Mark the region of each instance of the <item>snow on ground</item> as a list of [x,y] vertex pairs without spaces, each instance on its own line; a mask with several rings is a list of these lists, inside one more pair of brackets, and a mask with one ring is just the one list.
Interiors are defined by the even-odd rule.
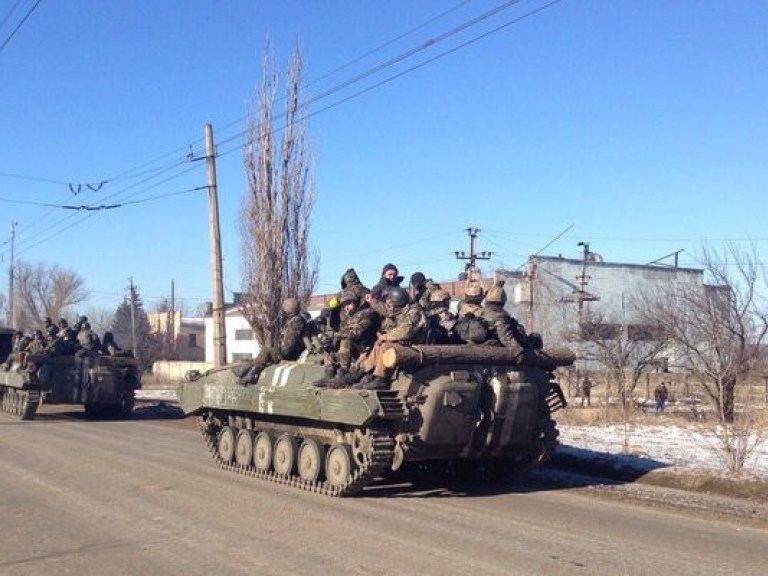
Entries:
[[[642,424],[631,423],[628,427],[629,443],[629,455],[623,454],[624,428],[623,424],[613,425],[571,425],[560,423],[558,427],[560,431],[561,451],[567,454],[570,447],[600,453],[615,455],[616,459],[621,460],[620,465],[643,469],[652,469],[660,463],[673,466],[721,471],[725,469],[722,460],[722,443],[711,427],[693,426]],[[764,439],[758,445],[745,464],[744,471],[761,476],[768,476],[768,440]],[[751,446],[757,440],[753,435]]]

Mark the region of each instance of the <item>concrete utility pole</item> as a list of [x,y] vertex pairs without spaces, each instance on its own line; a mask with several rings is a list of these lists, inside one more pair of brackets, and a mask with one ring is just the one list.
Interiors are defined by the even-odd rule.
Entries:
[[460,260],[466,260],[465,268],[465,272],[468,281],[472,282],[478,280],[480,275],[476,265],[476,260],[489,260],[492,254],[491,252],[477,252],[476,245],[477,236],[479,228],[466,228],[470,238],[470,251],[468,255],[463,251],[455,251],[455,257]]
[[205,137],[208,194],[209,204],[209,234],[210,238],[212,281],[212,297],[213,309],[212,313],[213,325],[214,367],[220,367],[226,364],[226,337],[224,315],[223,282],[220,229],[218,209],[215,158],[212,124],[206,124],[204,129]]
[[16,328],[15,315],[14,281],[15,249],[15,235],[17,222],[12,220],[11,224],[10,253],[9,276],[8,303],[8,313],[7,322],[9,327]]

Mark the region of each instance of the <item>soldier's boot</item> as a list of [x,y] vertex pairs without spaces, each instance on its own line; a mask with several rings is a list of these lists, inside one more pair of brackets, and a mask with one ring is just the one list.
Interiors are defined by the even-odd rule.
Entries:
[[369,390],[384,390],[389,389],[390,385],[389,379],[380,376],[376,376],[367,382],[361,385],[362,389]]

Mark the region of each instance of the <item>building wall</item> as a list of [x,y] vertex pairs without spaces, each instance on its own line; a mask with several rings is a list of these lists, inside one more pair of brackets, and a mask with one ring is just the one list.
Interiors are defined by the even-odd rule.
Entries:
[[[237,310],[229,310],[225,317],[226,359],[227,363],[237,362],[256,357],[260,349],[259,345],[254,336],[250,326],[242,314]],[[213,318],[208,316],[205,320],[205,362],[214,362],[213,341]]]
[[175,341],[171,355],[180,360],[191,361],[202,361],[205,357],[205,320],[201,318],[183,318],[180,310],[172,312],[152,313],[147,314],[151,332],[161,334],[173,334]]

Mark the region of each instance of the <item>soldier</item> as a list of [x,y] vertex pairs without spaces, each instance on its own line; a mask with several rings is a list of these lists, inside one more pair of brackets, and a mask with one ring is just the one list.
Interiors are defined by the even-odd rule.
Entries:
[[105,332],[102,340],[101,347],[100,351],[102,355],[116,356],[120,354],[121,348],[117,344],[115,340],[112,332]]
[[505,311],[504,306],[507,299],[503,281],[499,281],[488,291],[479,317],[486,323],[489,334],[489,339],[495,340],[502,345],[522,353],[524,349],[533,349],[522,325]]
[[30,337],[26,336],[20,331],[14,331],[13,339],[12,350],[4,363],[3,367],[5,371],[9,371],[14,363],[18,362],[19,366],[23,366],[24,362],[24,357],[32,340]]
[[341,280],[341,285],[342,291],[347,290],[354,292],[357,296],[361,304],[366,300],[366,296],[372,291],[363,285],[358,276],[354,268],[349,268],[343,273]]
[[591,406],[591,391],[593,387],[593,384],[589,377],[585,375],[581,383],[580,391],[581,393],[581,407],[584,407],[585,403],[588,407]]
[[91,330],[91,325],[86,321],[82,324],[77,336],[77,340],[81,349],[90,352],[97,352],[100,348],[101,344],[97,334]]
[[341,373],[348,372],[353,362],[372,347],[376,339],[377,330],[379,326],[379,320],[377,314],[369,308],[360,308],[360,301],[353,292],[342,292],[341,302],[343,311],[341,328],[339,334],[340,338],[338,356]]
[[380,301],[384,300],[387,292],[392,289],[400,286],[403,279],[403,276],[398,275],[398,269],[393,263],[388,263],[383,267],[381,276],[378,282],[371,290],[371,299]]
[[47,327],[47,334],[45,354],[53,356],[66,354],[67,350],[63,337],[60,336],[58,327],[52,323]]
[[376,390],[388,387],[391,374],[391,369],[386,368],[383,363],[383,354],[389,346],[394,343],[406,345],[424,343],[426,336],[427,321],[424,312],[418,304],[411,303],[408,293],[405,289],[398,286],[391,289],[387,294],[385,300],[387,315],[382,324],[381,329],[377,336],[377,340],[363,364],[366,371],[372,371],[371,377],[353,387]]
[[482,309],[481,305],[484,295],[484,290],[482,284],[478,281],[474,281],[467,285],[465,289],[464,298],[458,303],[457,314],[458,318],[461,319],[470,314],[478,318]]
[[301,313],[301,307],[297,298],[287,298],[282,304],[281,308],[284,322],[277,348],[263,346],[258,355],[246,366],[236,369],[235,373],[238,377],[238,382],[243,385],[257,381],[262,370],[269,365],[285,360],[297,360],[304,351],[312,349],[310,324]]
[[428,294],[429,298],[429,305],[425,312],[427,316],[428,322],[427,343],[432,344],[449,344],[458,343],[456,331],[457,320],[454,314],[449,310],[450,294],[445,290],[440,288],[435,290]]

